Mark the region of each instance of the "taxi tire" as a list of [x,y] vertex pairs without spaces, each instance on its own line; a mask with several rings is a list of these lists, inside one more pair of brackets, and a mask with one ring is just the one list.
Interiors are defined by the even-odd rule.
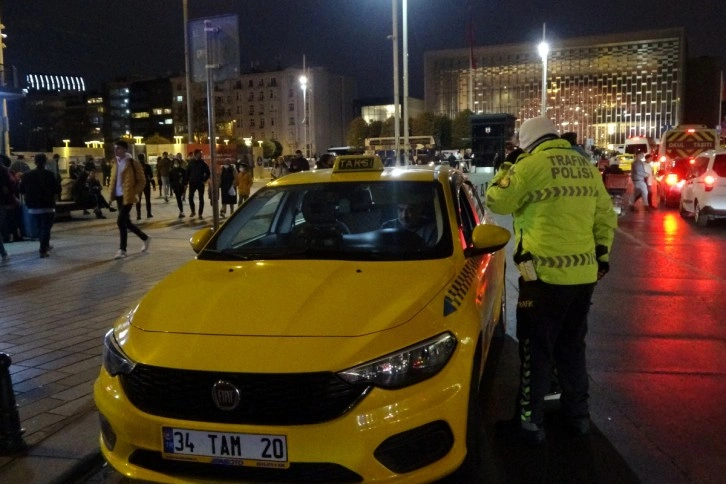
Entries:
[[482,352],[481,341],[478,341],[477,349],[472,366],[472,372],[470,382],[468,407],[467,414],[467,425],[466,440],[467,454],[462,465],[457,472],[467,482],[476,482],[481,469],[481,450],[483,447],[483,432],[479,393],[481,378],[479,371],[481,364]]

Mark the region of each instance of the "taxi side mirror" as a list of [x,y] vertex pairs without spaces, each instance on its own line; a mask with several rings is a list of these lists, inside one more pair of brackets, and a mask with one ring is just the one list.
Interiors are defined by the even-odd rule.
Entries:
[[198,254],[201,251],[211,238],[214,233],[214,229],[210,226],[201,229],[195,232],[191,237],[189,241],[193,250]]
[[466,256],[478,255],[496,252],[506,246],[512,236],[506,228],[491,224],[480,224],[475,227],[472,234],[473,247],[466,250]]

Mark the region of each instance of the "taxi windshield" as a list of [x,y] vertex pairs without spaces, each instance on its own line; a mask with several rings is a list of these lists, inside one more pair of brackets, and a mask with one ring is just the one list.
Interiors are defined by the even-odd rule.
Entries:
[[454,250],[442,188],[437,182],[382,181],[268,186],[258,191],[224,224],[197,258],[204,260],[317,259],[364,260],[416,260],[448,257]]

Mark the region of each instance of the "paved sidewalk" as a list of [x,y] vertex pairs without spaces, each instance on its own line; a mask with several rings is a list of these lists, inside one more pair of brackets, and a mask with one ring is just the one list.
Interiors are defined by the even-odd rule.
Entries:
[[[141,240],[129,233],[127,259],[113,261],[119,242],[115,213],[104,212],[108,219],[99,219],[76,210],[71,221],[58,222],[53,227],[51,244],[55,247],[49,258],[39,259],[37,240],[5,244],[10,257],[9,262],[0,266],[0,351],[9,354],[12,359],[10,371],[27,452],[12,456],[0,456],[0,482],[25,484],[65,482],[74,474],[100,462],[98,447],[98,418],[93,401],[92,387],[101,366],[102,337],[116,319],[127,311],[156,283],[195,255],[187,241],[195,231],[212,223],[211,203],[205,199],[205,220],[187,218],[179,220],[175,201],[164,202],[155,192],[152,202],[153,218],[134,222],[152,238],[149,252],[141,253]],[[263,182],[255,182],[253,190],[262,186]],[[142,203],[142,217],[146,213]]]

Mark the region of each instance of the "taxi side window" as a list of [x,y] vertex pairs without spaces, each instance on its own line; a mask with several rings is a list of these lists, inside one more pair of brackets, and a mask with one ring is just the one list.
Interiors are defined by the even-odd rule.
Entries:
[[458,209],[460,221],[460,230],[462,237],[462,244],[464,248],[468,247],[472,245],[472,236],[473,230],[477,223],[478,218],[473,209],[471,201],[469,198],[464,185],[460,185],[458,191]]

